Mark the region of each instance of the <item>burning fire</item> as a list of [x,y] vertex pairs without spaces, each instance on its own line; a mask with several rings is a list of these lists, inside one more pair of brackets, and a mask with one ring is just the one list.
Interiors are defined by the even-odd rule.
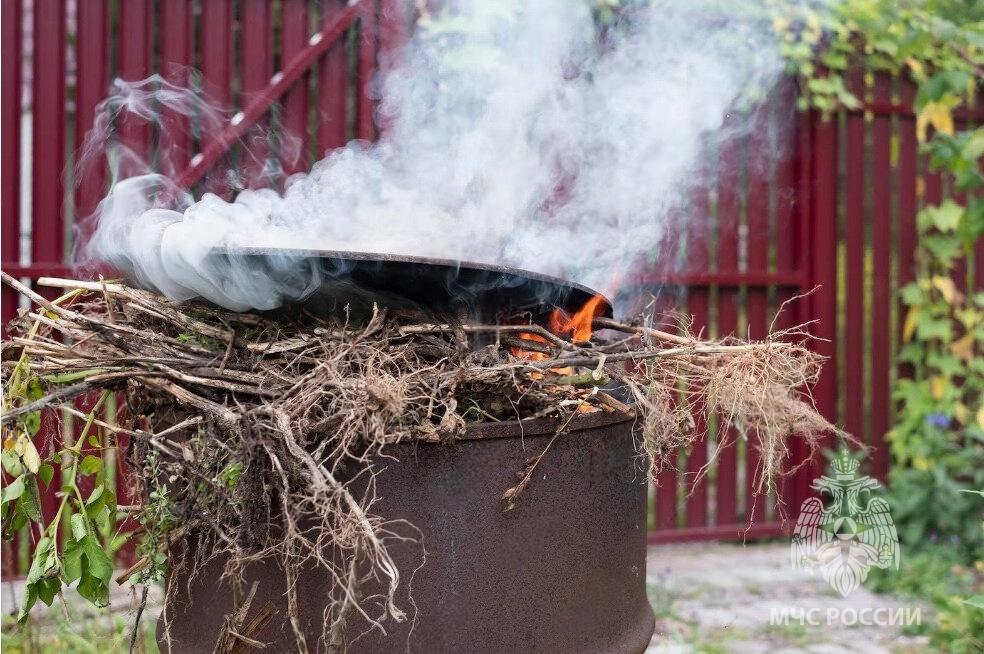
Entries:
[[[596,295],[590,299],[572,316],[568,316],[563,310],[556,308],[552,311],[548,323],[549,331],[559,336],[570,336],[570,340],[574,343],[584,343],[589,341],[593,332],[592,324],[594,319],[600,316],[604,309],[604,296]],[[539,352],[513,347],[510,352],[515,356],[537,361],[549,359],[549,355]],[[531,333],[519,333],[518,337],[523,340],[547,344],[548,340],[540,335]]]
[[[523,349],[518,347],[514,347],[509,349],[514,356],[525,358],[536,361],[549,359],[549,355],[541,352]],[[518,339],[534,342],[547,344],[548,340],[538,334],[526,333],[518,333]]]
[[550,322],[550,330],[554,333],[560,335],[571,334],[571,341],[575,343],[588,342],[593,334],[592,323],[594,319],[600,316],[604,309],[604,297],[600,295],[595,295],[582,306],[570,319],[559,309],[554,309]]

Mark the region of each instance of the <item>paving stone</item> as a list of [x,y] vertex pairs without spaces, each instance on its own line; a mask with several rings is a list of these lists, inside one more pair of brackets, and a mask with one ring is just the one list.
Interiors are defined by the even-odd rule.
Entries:
[[[671,649],[677,646],[691,646],[699,650],[714,646],[723,651],[750,654],[785,652],[789,654],[841,654],[857,652],[868,654],[914,653],[928,651],[925,639],[901,636],[900,627],[826,622],[828,609],[837,614],[871,608],[916,608],[890,597],[875,595],[862,586],[846,598],[842,597],[821,578],[791,566],[788,543],[743,545],[714,543],[695,544],[654,546],[649,550],[648,579],[651,596],[659,598],[664,625],[677,620],[690,628],[675,631],[665,628],[653,640],[649,652],[694,651]],[[772,615],[781,616],[783,610],[814,610],[822,624],[815,626],[792,619],[785,624],[771,624]]]

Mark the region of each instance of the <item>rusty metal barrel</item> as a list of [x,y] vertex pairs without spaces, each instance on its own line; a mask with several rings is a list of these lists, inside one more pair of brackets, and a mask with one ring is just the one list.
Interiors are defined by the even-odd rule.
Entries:
[[[425,443],[396,445],[386,450],[395,460],[384,463],[376,479],[375,513],[388,519],[409,521],[420,531],[421,543],[391,544],[390,549],[403,575],[401,605],[409,611],[406,623],[387,623],[386,636],[353,620],[348,652],[502,653],[539,652],[643,652],[654,630],[654,617],[646,596],[646,475],[633,444],[631,416],[598,412],[577,417],[570,432],[557,438],[536,469],[535,476],[512,510],[504,512],[500,494],[516,482],[516,473],[548,444],[557,425],[551,420],[480,424],[469,427],[464,438],[451,445]],[[170,616],[169,644],[159,632],[162,649],[173,652],[211,652],[226,615],[233,610],[232,591],[219,577],[222,562],[215,561],[190,580],[179,572]],[[284,572],[273,562],[253,565],[245,571],[246,587],[258,580],[254,608],[271,603],[278,609],[256,638],[268,644],[267,651],[296,651],[294,636],[286,616]],[[311,573],[298,579],[301,623],[312,651],[321,649],[323,597],[328,580]],[[421,544],[427,553],[421,567]]]

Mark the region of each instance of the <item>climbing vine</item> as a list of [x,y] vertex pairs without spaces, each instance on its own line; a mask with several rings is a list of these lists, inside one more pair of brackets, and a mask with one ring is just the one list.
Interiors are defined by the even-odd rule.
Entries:
[[[948,1],[847,0],[824,6],[823,11],[788,1],[771,2],[773,25],[789,68],[800,81],[800,109],[816,109],[827,118],[840,109],[859,109],[863,100],[851,92],[843,79],[852,66],[860,65],[865,72],[909,77],[917,87],[914,102],[916,137],[932,171],[939,171],[949,180],[952,197],[934,205],[927,203],[917,215],[918,246],[914,281],[900,291],[905,312],[899,361],[907,373],[899,376],[894,394],[899,410],[889,437],[893,459],[891,474],[893,514],[904,544],[918,559],[920,549],[951,550],[972,582],[958,595],[931,592],[939,587],[938,578],[925,580],[924,591],[941,610],[931,635],[935,643],[952,651],[975,651],[984,646],[984,526],[982,522],[984,473],[984,292],[974,274],[974,249],[984,233],[984,177],[981,164],[984,153],[984,128],[956,120],[954,112],[975,106],[984,76],[984,7],[980,3]],[[958,259],[965,259],[966,278],[960,279]]]

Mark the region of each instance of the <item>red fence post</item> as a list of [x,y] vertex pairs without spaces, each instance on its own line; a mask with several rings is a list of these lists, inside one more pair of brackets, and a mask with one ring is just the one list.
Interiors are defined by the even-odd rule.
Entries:
[[[0,104],[2,115],[2,136],[0,140],[0,164],[2,168],[0,212],[0,230],[3,234],[0,258],[5,266],[19,262],[20,226],[21,141],[20,134],[22,101],[21,96],[21,85],[23,8],[22,0],[8,0],[2,3],[2,68],[2,94]],[[0,298],[0,315],[4,337],[6,333],[6,325],[15,314],[18,303],[17,292],[4,286]]]
[[[819,379],[814,388],[814,396],[818,410],[829,420],[837,421],[837,382],[838,378],[837,357],[837,251],[838,247],[837,212],[837,121],[833,118],[814,115],[812,155],[812,211],[809,218],[812,238],[805,242],[811,251],[811,283],[818,287],[812,297],[811,308],[812,318],[816,319],[811,331],[818,339],[814,344],[815,350],[826,359]],[[802,469],[807,478],[800,485],[800,500],[808,494],[811,481],[823,471],[823,456],[818,452]],[[821,443],[827,447],[833,443],[826,439]]]
[[34,53],[32,123],[32,228],[31,251],[33,264],[62,264],[64,256],[64,189],[63,176],[65,168],[65,55],[66,35],[65,4],[63,0],[36,0],[34,4]]

